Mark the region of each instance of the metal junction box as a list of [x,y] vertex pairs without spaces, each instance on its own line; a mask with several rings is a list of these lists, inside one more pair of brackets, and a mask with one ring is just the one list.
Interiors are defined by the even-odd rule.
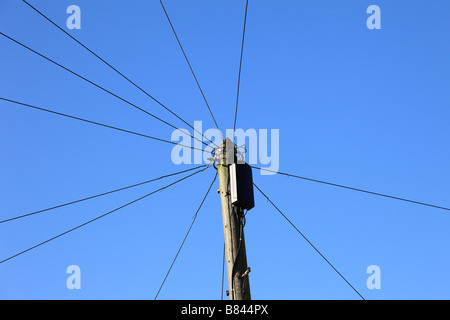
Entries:
[[252,172],[252,168],[246,163],[232,163],[229,168],[230,181],[231,197],[231,203],[236,206],[240,207],[244,209],[249,210],[253,208],[255,204],[254,201],[253,185]]

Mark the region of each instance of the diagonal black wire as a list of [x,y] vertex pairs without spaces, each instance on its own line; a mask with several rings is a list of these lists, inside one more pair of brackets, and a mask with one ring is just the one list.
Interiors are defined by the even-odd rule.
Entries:
[[154,299],[155,300],[156,300],[165,283],[168,276],[185,242],[196,220],[198,213],[203,205],[203,204],[207,197],[217,177],[217,171],[216,173],[213,180],[206,193],[194,216],[191,224],[179,248],[169,268],[161,285]]
[[198,148],[181,144],[175,143],[177,142],[162,139],[143,134],[112,126],[85,119],[58,112],[51,110],[35,106],[6,98],[0,97],[0,100],[6,101],[12,103],[23,106],[50,113],[58,115],[77,120],[93,124],[104,127],[139,136],[158,141],[181,146],[192,149],[203,151],[203,150]]
[[108,215],[128,206],[141,200],[149,196],[161,191],[194,175],[206,170],[209,166],[195,172],[176,181],[166,186],[152,192],[132,201],[125,204],[119,207],[97,217],[75,227],[53,237],[40,243],[20,252],[9,257],[1,261],[0,260],[0,264],[1,264],[36,248],[42,245],[52,241],[75,230],[87,225]]
[[318,249],[314,246],[298,228],[286,217],[283,213],[268,197],[256,184],[253,184],[258,190],[271,204],[287,221],[308,243],[332,268],[362,299],[365,300],[363,296],[356,290],[344,276],[332,265]]
[[190,137],[197,140],[206,145],[206,143],[178,128],[164,120],[156,116],[142,108],[131,102],[123,98],[103,87],[92,81],[69,69],[40,53],[34,50],[22,43],[10,37],[2,32],[0,34],[10,40],[28,50],[43,58],[52,63],[74,75],[87,82],[109,94],[135,108],[145,113],[176,130],[177,130]]
[[435,208],[450,211],[450,208],[435,205],[427,203],[407,199],[384,194],[356,188],[338,184],[319,180],[309,178],[291,174],[282,172],[275,171],[267,169],[254,166],[251,166],[252,168],[266,171],[274,173],[304,180],[323,184],[346,189],[365,193],[369,194],[388,198],[402,201],[416,204]]
[[236,103],[235,112],[233,131],[233,141],[234,139],[234,132],[236,128],[236,125],[237,117],[239,100],[240,86],[241,73],[243,56],[244,47],[245,35],[247,18],[248,4],[248,0],[246,2],[245,12],[244,23],[242,40],[240,62],[238,79]]
[[207,100],[205,96],[193,69],[184,50],[177,34],[166,10],[163,4],[162,0],[160,0],[160,2],[161,6],[170,25],[174,35],[182,52],[191,72],[199,89],[208,109],[211,116],[215,124],[216,128],[220,131],[219,127],[214,116]]
[[117,189],[99,194],[81,199],[73,201],[63,204],[55,206],[41,210],[25,214],[11,218],[0,221],[0,224],[27,217],[52,210],[70,205],[78,203],[99,197],[110,194],[128,189],[135,187],[153,182],[169,177],[177,175],[204,167],[207,165],[203,165],[199,166],[185,170],[169,174],[156,178],[135,184]]
[[150,98],[169,112],[198,133],[200,133],[206,139],[212,143],[216,146],[213,142],[192,126],[162,103],[151,95],[145,90],[130,79],[121,72],[114,67],[89,48],[74,37],[62,28],[36,8],[27,2],[28,1],[23,0],[23,2],[60,30],[97,58],[122,77]]

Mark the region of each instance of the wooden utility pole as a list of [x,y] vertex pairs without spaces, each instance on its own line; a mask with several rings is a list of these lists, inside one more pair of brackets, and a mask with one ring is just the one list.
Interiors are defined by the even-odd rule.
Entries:
[[243,221],[242,217],[243,209],[232,205],[230,197],[230,176],[229,167],[232,163],[236,163],[236,151],[233,142],[227,137],[221,144],[216,152],[219,162],[217,167],[218,171],[220,189],[219,190],[221,201],[226,257],[229,292],[230,300],[251,300],[248,272],[251,270],[247,266]]

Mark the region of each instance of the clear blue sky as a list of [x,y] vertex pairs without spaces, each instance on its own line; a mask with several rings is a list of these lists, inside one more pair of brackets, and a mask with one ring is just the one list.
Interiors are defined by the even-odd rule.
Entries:
[[[345,1],[250,0],[237,128],[280,129],[280,171],[449,207],[450,120],[450,1],[349,0]],[[263,176],[254,171],[254,181],[366,299],[450,299],[449,212],[280,176]],[[207,189],[215,174],[212,169],[0,265],[0,299],[153,299]],[[172,164],[169,145],[0,101],[0,219],[4,219],[75,200],[192,167]],[[104,1],[29,1],[65,29],[67,7],[75,3],[82,10],[82,29],[68,31],[188,121],[202,120],[206,129],[214,126],[158,1]],[[355,293],[255,189],[256,207],[248,213],[245,233],[253,299],[359,299]],[[169,140],[173,130],[0,36],[0,96]],[[233,122],[245,1],[168,0],[164,2],[221,129],[232,128]],[[19,0],[0,0],[0,31],[20,41],[129,100],[180,127],[186,127]],[[220,205],[216,183],[201,211],[186,243],[161,293],[159,299],[220,299],[223,239]],[[169,179],[0,225],[0,260],[76,226],[176,180]],[[372,3],[381,6],[381,30],[366,29],[367,9]],[[366,267],[377,264],[381,269],[381,290],[368,290]],[[81,269],[81,290],[67,290],[67,266],[78,265]]]

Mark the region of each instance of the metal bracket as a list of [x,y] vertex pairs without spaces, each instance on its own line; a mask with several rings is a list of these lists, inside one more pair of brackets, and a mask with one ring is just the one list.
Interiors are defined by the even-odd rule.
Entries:
[[240,274],[239,279],[241,279],[248,275],[251,271],[251,269],[249,266],[246,271],[241,275]]

